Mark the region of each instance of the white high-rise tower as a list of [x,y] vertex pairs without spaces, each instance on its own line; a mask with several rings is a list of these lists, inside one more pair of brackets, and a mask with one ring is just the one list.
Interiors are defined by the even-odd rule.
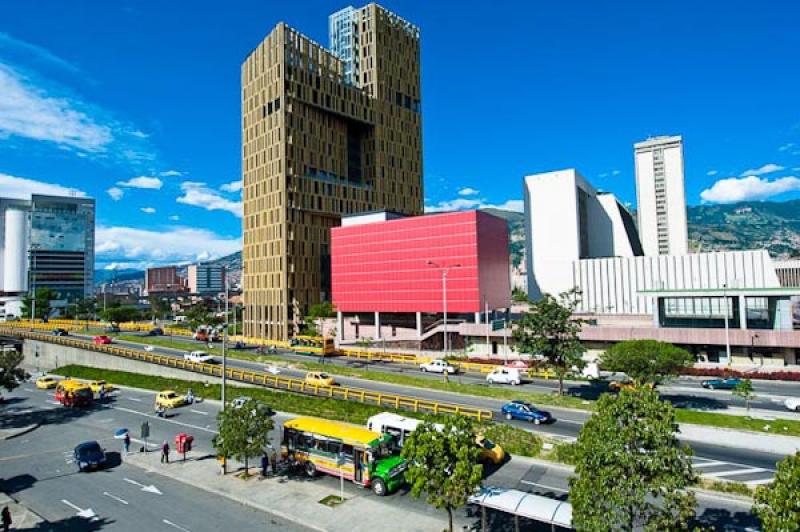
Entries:
[[682,140],[682,136],[659,136],[634,144],[637,197],[638,230],[644,252],[646,256],[665,255],[683,255],[688,253],[688,237],[684,177],[684,166]]

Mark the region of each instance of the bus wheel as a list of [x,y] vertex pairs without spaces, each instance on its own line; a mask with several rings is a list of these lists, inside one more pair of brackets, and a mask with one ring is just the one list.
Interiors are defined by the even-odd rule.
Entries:
[[382,496],[386,495],[387,489],[384,481],[379,478],[373,479],[372,486],[373,492],[378,496]]
[[307,461],[305,464],[305,470],[306,474],[310,477],[315,477],[317,472],[315,466],[311,461]]

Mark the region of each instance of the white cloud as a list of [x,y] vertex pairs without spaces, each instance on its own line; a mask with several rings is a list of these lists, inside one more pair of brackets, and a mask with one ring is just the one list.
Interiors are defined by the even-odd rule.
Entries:
[[458,191],[458,194],[462,196],[470,196],[479,194],[479,190],[474,189],[469,187],[467,187]]
[[496,205],[484,205],[480,208],[492,208],[522,213],[524,210],[524,200],[508,200],[502,204]]
[[614,176],[618,175],[622,172],[620,170],[614,169],[616,170],[612,170],[611,175]]
[[240,218],[242,217],[242,201],[233,201],[222,196],[218,191],[208,188],[205,183],[186,181],[181,184],[181,189],[184,194],[176,199],[178,203],[200,207],[209,210],[222,210],[227,211]]
[[749,169],[741,173],[740,177],[757,176],[779,171],[784,169],[784,167],[773,163],[769,163],[757,168],[753,169]]
[[714,176],[718,174],[719,173],[718,170],[713,169],[706,172],[707,177],[708,176]]
[[0,50],[13,50],[20,51],[40,61],[56,66],[72,73],[80,73],[80,69],[73,64],[61,58],[41,47],[15,38],[4,32],[0,32]]
[[778,148],[778,151],[783,152],[788,151],[793,148],[795,144],[791,142],[790,142],[783,145]]
[[114,139],[111,127],[98,123],[81,108],[87,107],[80,102],[61,97],[50,96],[43,90],[32,85],[29,79],[25,78],[4,64],[0,65],[0,136],[17,136],[35,140],[52,142],[61,147],[93,153],[102,153]]
[[170,217],[169,215],[169,220],[174,221],[179,221],[180,219],[181,218],[177,215],[171,215]]
[[147,214],[154,214],[156,211],[156,209],[152,207],[144,207],[140,209],[143,212]]
[[171,177],[180,176],[184,175],[184,173],[176,170],[168,170],[166,171],[160,172],[159,176],[166,177]]
[[240,238],[223,237],[205,229],[185,227],[155,231],[124,227],[111,227],[99,226],[96,231],[96,253],[98,263],[130,263],[134,262],[147,265],[196,261],[198,256],[217,257],[224,256],[241,250],[242,243]]
[[243,183],[242,185],[242,180],[238,180],[225,184],[220,187],[220,190],[227,192],[235,193],[236,192],[240,192],[242,189]]
[[117,201],[121,199],[124,195],[124,190],[118,187],[111,187],[106,191],[109,196],[115,201]]
[[0,197],[30,200],[31,194],[37,194],[63,196],[70,196],[85,197],[86,193],[77,189],[56,184],[0,173]]
[[130,188],[149,189],[160,190],[164,184],[158,177],[138,176],[126,181],[118,181],[117,185]]
[[520,212],[524,212],[524,202],[521,200],[508,200],[501,204],[495,204],[487,203],[485,199],[459,198],[451,200],[442,201],[434,205],[426,205],[424,209],[426,213],[430,213],[454,211],[491,208]]
[[726,203],[750,200],[760,200],[787,192],[800,190],[800,178],[792,176],[779,178],[772,181],[754,176],[740,178],[732,177],[725,179],[718,180],[712,187],[701,192],[700,196],[703,201],[721,203]]

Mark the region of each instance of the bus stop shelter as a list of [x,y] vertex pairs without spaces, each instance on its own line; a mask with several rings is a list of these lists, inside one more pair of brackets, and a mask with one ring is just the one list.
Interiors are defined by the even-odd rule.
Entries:
[[570,503],[513,489],[486,487],[468,499],[470,503],[481,506],[481,517],[482,531],[487,532],[486,508],[488,508],[513,515],[515,531],[520,532],[520,517],[551,525],[551,530],[572,530],[572,507]]

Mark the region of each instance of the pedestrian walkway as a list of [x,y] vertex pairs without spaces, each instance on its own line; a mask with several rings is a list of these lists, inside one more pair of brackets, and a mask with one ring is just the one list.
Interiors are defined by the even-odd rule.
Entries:
[[704,477],[712,479],[744,483],[751,486],[754,486],[767,483],[772,481],[775,473],[775,469],[767,469],[740,464],[697,457],[692,457],[692,462],[696,473]]
[[12,521],[11,530],[23,530],[41,528],[45,521],[38,515],[23,505],[18,503],[5,493],[0,493],[0,510],[7,506],[10,510]]
[[[168,465],[159,463],[159,453],[135,453],[126,457],[127,463],[234,500],[244,504],[314,530],[353,532],[385,529],[388,523],[402,524],[402,529],[409,531],[428,531],[446,528],[447,520],[446,513],[428,506],[424,502],[412,500],[408,494],[397,493],[378,498],[369,490],[357,487],[352,482],[344,481],[345,502],[332,508],[320,502],[327,497],[339,495],[339,479],[323,476],[313,479],[300,475],[296,477],[279,476],[262,479],[258,476],[258,460],[254,458],[250,471],[254,476],[244,481],[233,473],[222,476],[220,467],[215,457],[193,451],[188,454],[187,462],[182,462],[179,455]],[[457,528],[473,523],[457,522]],[[229,463],[229,470],[241,466]]]

